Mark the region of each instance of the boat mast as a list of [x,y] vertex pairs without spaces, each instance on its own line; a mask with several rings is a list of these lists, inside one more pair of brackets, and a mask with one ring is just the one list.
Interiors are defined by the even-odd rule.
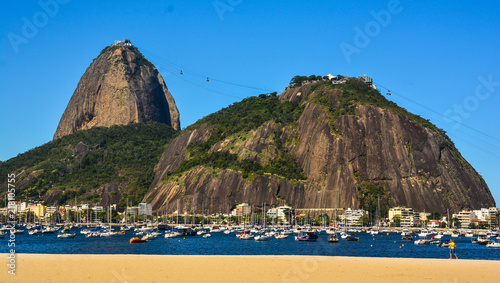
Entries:
[[377,215],[377,225],[379,231],[380,229],[380,197],[378,197]]
[[339,193],[340,193],[337,189],[337,198],[335,204],[335,212],[334,227],[335,230],[333,231],[336,231],[337,225],[336,226],[337,222],[336,224],[337,220],[337,210],[339,198]]
[[452,227],[451,226],[451,221],[449,211],[449,209],[447,209],[448,221],[448,228]]
[[195,212],[195,195],[193,195],[193,223],[194,227],[196,225]]
[[265,206],[265,202],[263,205],[263,227],[265,231],[266,225],[266,219],[267,221],[266,217]]
[[202,221],[201,226],[203,229],[204,225],[204,218],[205,220],[204,213],[204,199],[202,199],[202,215],[201,213],[202,217]]

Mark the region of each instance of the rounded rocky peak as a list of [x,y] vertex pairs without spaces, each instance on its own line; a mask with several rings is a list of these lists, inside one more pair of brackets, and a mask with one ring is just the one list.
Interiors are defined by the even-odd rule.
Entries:
[[101,126],[124,125],[132,123],[142,123],[153,121],[164,123],[177,130],[180,129],[179,113],[173,97],[169,91],[161,75],[154,65],[143,56],[135,46],[120,43],[109,46],[103,49],[100,54],[90,65],[82,77],[59,123],[54,139],[73,133],[79,130]]

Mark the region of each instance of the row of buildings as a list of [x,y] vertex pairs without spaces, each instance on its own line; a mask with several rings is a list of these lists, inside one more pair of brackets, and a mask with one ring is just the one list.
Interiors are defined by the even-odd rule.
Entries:
[[[46,206],[43,202],[35,203],[30,203],[17,201],[12,205],[4,208],[0,208],[0,215],[7,215],[9,210],[14,212],[16,214],[25,214],[28,212],[32,212],[38,219],[42,219],[48,216],[52,216],[55,212],[59,212],[61,216],[65,215],[68,211],[79,212],[90,210],[93,213],[99,213],[109,209],[110,208],[116,211],[117,207],[116,204],[112,205],[108,207],[98,206],[92,206],[88,204],[69,205],[51,206]],[[152,215],[152,205],[149,203],[141,203],[135,207],[127,207],[126,211],[128,215],[133,216],[148,215]]]
[[[387,218],[378,219],[380,226],[391,226],[412,227],[416,226],[465,228],[482,225],[498,225],[500,212],[500,208],[492,207],[469,211],[465,210],[449,215],[445,215],[439,219],[428,220],[430,213],[420,212],[415,211],[411,208],[398,206],[389,209]],[[340,222],[352,226],[360,225],[365,220],[361,217],[369,217],[369,213],[363,210],[336,208],[337,209],[327,208],[319,209],[315,208],[307,209],[294,209],[290,206],[284,205],[277,207],[268,209],[265,214],[269,217],[276,218],[280,221],[286,222],[293,217],[302,217],[314,215],[322,215],[327,214],[330,219],[334,220],[335,214]],[[90,206],[89,204],[50,206],[43,205],[43,202],[37,203],[29,203],[16,201],[13,205],[4,208],[0,208],[0,215],[7,215],[11,211],[18,215],[22,215],[31,212],[36,216],[37,220],[43,220],[47,217],[52,217],[57,211],[62,218],[68,211],[79,212],[88,212],[97,214],[110,209],[117,210],[116,204],[109,207],[97,206]],[[153,215],[152,205],[148,203],[141,203],[135,207],[127,207],[125,211],[122,210],[120,214],[125,214],[129,217],[148,215]],[[236,205],[228,216],[240,217],[249,216],[253,211],[252,206],[246,203]],[[178,212],[174,212],[173,215],[181,214]]]
[[[285,205],[284,206],[280,206],[275,208],[268,209],[266,213],[268,217],[276,218],[282,221],[283,221],[290,217],[288,213],[292,210],[292,207]],[[252,208],[250,205],[246,203],[241,203],[243,204],[238,204],[231,212],[230,216],[240,217],[249,216],[252,212]]]
[[[429,220],[430,213],[414,211],[412,208],[398,206],[389,209],[387,218],[383,218],[379,220],[380,226],[394,226],[397,224],[402,227],[424,226],[429,227],[440,227],[444,226],[448,227],[465,228],[471,227],[471,223],[478,227],[480,224],[489,225],[498,225],[500,208],[492,207],[469,211],[465,210],[449,215],[445,215],[439,219]],[[362,224],[364,220],[362,217],[369,218],[369,213],[364,210],[360,210],[349,208],[345,210],[343,208],[333,209],[329,208],[319,209],[294,209],[287,205],[269,209],[266,213],[268,217],[275,217],[281,221],[285,221],[291,218],[289,212],[293,210],[295,216],[303,217],[307,215],[317,215],[327,214],[332,220],[336,214],[341,223],[348,225],[353,226]],[[238,206],[231,212],[231,216],[241,217],[250,215],[252,212],[252,207],[246,203],[236,205]]]
[[472,226],[487,225],[498,225],[500,210],[500,208],[494,207],[486,208],[482,208],[478,210],[463,210],[459,212],[444,216],[440,219],[428,220],[430,213],[420,212],[415,212],[412,208],[402,207],[395,207],[388,210],[388,220],[389,224],[394,224],[396,219],[398,218],[402,227],[425,226],[434,228],[444,226],[458,228],[467,228]]

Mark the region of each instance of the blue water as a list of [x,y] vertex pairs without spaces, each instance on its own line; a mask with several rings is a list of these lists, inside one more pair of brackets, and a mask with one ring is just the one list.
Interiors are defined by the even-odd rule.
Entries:
[[[434,245],[416,245],[412,242],[400,240],[400,234],[381,234],[374,236],[364,233],[350,233],[359,237],[359,242],[353,242],[342,240],[335,244],[327,242],[329,235],[322,233],[316,242],[295,242],[293,233],[286,239],[259,242],[252,240],[240,240],[236,238],[234,232],[228,235],[221,233],[212,233],[212,238],[204,238],[200,236],[166,239],[161,235],[155,240],[139,244],[130,244],[129,239],[135,236],[131,230],[124,235],[118,235],[114,237],[87,238],[79,234],[73,239],[58,239],[55,233],[37,236],[29,236],[25,230],[24,234],[15,234],[15,247],[16,253],[66,254],[144,254],[167,255],[311,255],[334,256],[373,257],[413,258],[449,258],[449,249],[438,247]],[[469,237],[454,238],[457,245],[456,251],[459,258],[466,259],[500,260],[500,249],[496,249],[477,244],[472,244]],[[0,239],[0,253],[8,253],[10,249],[8,245],[8,238]],[[445,236],[442,240],[450,240]]]

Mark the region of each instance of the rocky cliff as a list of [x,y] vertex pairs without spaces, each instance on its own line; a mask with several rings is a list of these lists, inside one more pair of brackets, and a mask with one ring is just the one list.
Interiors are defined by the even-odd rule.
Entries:
[[379,92],[352,78],[344,85],[334,85],[325,81],[289,88],[278,97],[264,95],[242,101],[205,118],[188,128],[168,145],[155,169],[156,176],[144,201],[152,202],[155,209],[168,209],[171,213],[179,202],[181,212],[204,208],[214,212],[227,212],[239,203],[248,203],[255,206],[289,204],[296,208],[311,208],[334,207],[338,201],[341,207],[360,207],[373,211],[379,202],[383,210],[396,205],[408,206],[418,211],[437,212],[455,211],[465,208],[476,208],[494,206],[495,202],[484,180],[460,154],[446,134],[426,120],[410,113],[387,100]]
[[87,69],[80,81],[64,112],[54,135],[54,139],[73,133],[79,130],[101,126],[108,127],[114,125],[124,125],[132,123],[142,123],[153,121],[164,123],[177,130],[180,129],[179,113],[174,100],[158,70],[133,46],[124,44],[119,44],[106,47]]

